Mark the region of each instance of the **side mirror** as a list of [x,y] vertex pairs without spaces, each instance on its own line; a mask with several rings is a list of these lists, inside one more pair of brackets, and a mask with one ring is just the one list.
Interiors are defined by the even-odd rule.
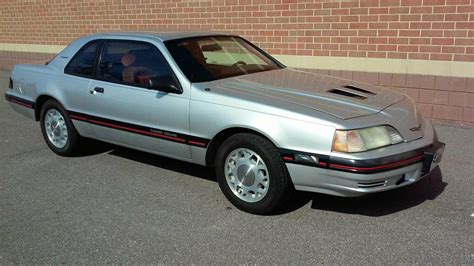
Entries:
[[150,78],[149,83],[147,88],[151,90],[164,91],[162,92],[181,94],[182,92],[182,88],[173,76],[168,74],[166,74],[161,76],[157,76]]

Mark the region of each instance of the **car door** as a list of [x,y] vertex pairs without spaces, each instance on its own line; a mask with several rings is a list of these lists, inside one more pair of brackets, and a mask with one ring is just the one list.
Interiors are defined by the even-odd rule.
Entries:
[[100,42],[97,40],[93,40],[83,45],[70,60],[64,69],[64,75],[57,79],[58,87],[61,88],[61,93],[62,97],[60,100],[61,102],[69,112],[70,117],[74,123],[75,127],[80,134],[85,137],[91,137],[93,134],[89,123],[85,122],[80,114],[87,112],[89,86],[94,73],[94,66],[98,52]]
[[173,77],[174,81],[178,82],[172,70],[158,48],[150,43],[139,41],[113,40],[104,40],[101,49],[101,53],[99,57],[95,79],[91,81],[89,88],[88,108],[90,116],[89,121],[96,137],[103,140],[152,152],[186,159],[190,159],[190,149],[186,142],[186,137],[189,132],[189,98],[183,94],[171,93],[146,89],[150,79],[163,76]]

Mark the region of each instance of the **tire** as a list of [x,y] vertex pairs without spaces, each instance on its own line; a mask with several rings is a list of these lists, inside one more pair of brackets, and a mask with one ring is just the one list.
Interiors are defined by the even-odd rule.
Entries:
[[40,120],[42,135],[47,144],[52,151],[61,156],[72,156],[77,155],[80,149],[79,148],[83,139],[77,132],[65,109],[57,101],[49,100],[43,104],[40,114]]
[[285,165],[277,149],[271,142],[264,138],[253,134],[245,133],[239,133],[228,138],[220,147],[217,153],[215,165],[217,179],[221,190],[231,203],[241,210],[255,214],[269,214],[279,209],[290,198],[294,188]]

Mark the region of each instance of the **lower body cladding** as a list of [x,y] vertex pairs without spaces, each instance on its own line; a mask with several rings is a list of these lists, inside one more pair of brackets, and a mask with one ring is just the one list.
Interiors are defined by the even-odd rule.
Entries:
[[[399,160],[391,160],[391,162],[377,165],[377,162],[387,162],[386,157],[378,159],[370,159],[371,166],[361,167],[357,167],[346,165],[341,165],[340,160],[336,159],[337,164],[331,164],[331,159],[326,163],[324,168],[292,163],[286,163],[289,172],[292,180],[297,190],[308,191],[347,197],[352,197],[389,190],[412,184],[420,180],[431,173],[431,171],[440,163],[445,144],[437,141],[435,143],[420,149],[399,155],[391,156],[391,158],[403,157],[407,154],[414,155],[407,159]],[[363,161],[358,162],[362,164],[367,163]]]

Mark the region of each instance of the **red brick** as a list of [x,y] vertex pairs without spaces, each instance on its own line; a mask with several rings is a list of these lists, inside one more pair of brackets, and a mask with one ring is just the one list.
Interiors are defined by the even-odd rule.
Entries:
[[418,46],[408,45],[399,45],[398,47],[398,51],[401,52],[417,52],[419,51],[419,47]]
[[448,104],[454,106],[466,106],[467,104],[467,95],[466,93],[458,92],[450,92],[449,95],[449,100]]
[[404,74],[393,74],[392,76],[392,80],[391,85],[395,87],[404,87],[406,83],[406,75]]
[[329,75],[335,77],[340,77],[340,71],[338,70],[330,70]]
[[447,91],[435,91],[434,97],[433,99],[433,103],[438,104],[442,104],[447,105],[449,102],[449,92]]
[[474,62],[474,55],[466,55],[468,54],[462,55],[454,54],[454,56],[453,60],[456,61],[463,61]]
[[441,105],[433,105],[433,118],[444,119],[449,120],[462,121],[463,117],[463,109],[462,107],[458,107]]
[[424,44],[429,45],[431,43],[431,39],[429,38],[410,38],[409,40],[410,44]]
[[453,59],[453,55],[451,54],[437,54],[433,53],[435,54],[430,54],[430,60],[448,61],[454,60]]
[[392,74],[390,73],[380,73],[379,76],[379,85],[386,86],[390,86],[392,82]]
[[469,92],[473,92],[474,94],[474,78],[467,78],[466,87],[466,91]]
[[441,53],[441,46],[421,46],[420,48],[420,52],[437,53]]
[[473,13],[474,11],[474,5],[471,5],[467,6],[458,6],[457,8],[457,12],[460,13]]
[[361,7],[377,7],[379,4],[379,0],[365,0],[363,1],[359,1],[360,8]]
[[465,78],[456,77],[452,77],[451,80],[450,86],[450,90],[455,91],[466,91],[466,89],[467,79]]
[[472,18],[474,18],[472,15],[474,14],[471,14],[471,18],[470,20],[472,21],[466,22],[456,22],[456,29],[466,29],[470,30],[474,29],[474,22]]
[[397,44],[408,44],[408,40],[410,39],[407,38],[388,38],[388,43]]
[[454,38],[433,38],[432,40],[432,44],[435,45],[453,45],[454,43]]
[[[399,36],[410,37],[419,37],[420,35],[420,30],[400,30],[399,32]],[[453,41],[454,43],[454,40]]]
[[423,117],[428,118],[432,117],[432,105],[430,104],[417,103],[417,107],[419,111],[420,111],[423,116]]
[[408,59],[425,60],[429,60],[429,54],[425,53],[409,53],[408,55]]
[[419,102],[422,103],[433,103],[435,91],[433,90],[420,90],[419,95]]
[[444,32],[444,37],[467,37],[467,30],[447,30],[445,31]]
[[388,14],[389,10],[388,8],[370,8],[369,10],[369,14]]
[[404,6],[421,6],[422,2],[422,0],[401,0],[401,5]]
[[349,51],[349,56],[352,57],[367,57],[367,52],[363,51]]
[[397,59],[407,59],[408,55],[407,53],[401,53],[393,52],[389,52],[387,55],[388,58]]
[[442,37],[443,35],[443,30],[421,30],[421,36],[424,37]]
[[465,47],[463,46],[443,46],[442,49],[442,53],[464,53],[465,51]]
[[340,77],[344,79],[352,80],[353,71],[340,71]]
[[400,0],[382,0],[384,1],[380,1],[380,6],[399,6],[400,4]]
[[447,0],[446,4],[449,5],[466,5],[470,4],[470,0]]
[[444,14],[424,14],[422,17],[422,21],[443,21],[444,19]]
[[445,17],[445,21],[467,21],[469,19],[469,15],[467,14],[446,14]]
[[408,14],[410,9],[409,7],[392,7],[390,8],[389,9],[389,13],[392,14]]
[[359,5],[358,1],[346,1],[348,2],[343,2],[341,3],[341,7],[345,8],[350,7],[348,8],[353,7],[358,7]]
[[419,14],[417,13],[424,14],[431,14],[433,11],[433,7],[429,6],[419,6],[415,7],[411,7],[410,9],[410,13],[415,14]]
[[418,102],[419,100],[419,89],[407,88],[406,87],[406,92],[405,92],[413,101]]
[[472,122],[474,122],[474,108],[463,108],[463,121]]
[[435,85],[435,89],[438,90],[451,90],[451,85],[452,77],[438,76],[436,76]]
[[435,76],[427,75],[421,75],[420,80],[420,82],[421,88],[430,89],[434,89],[435,85]]
[[361,82],[365,82],[366,76],[366,72],[358,71],[353,71],[353,80]]
[[445,0],[423,0],[423,5],[445,5]]
[[408,74],[406,78],[406,86],[409,87],[416,88],[420,88],[421,78],[421,76],[420,75]]
[[433,12],[436,13],[455,13],[456,11],[456,6],[436,6],[433,8]]

